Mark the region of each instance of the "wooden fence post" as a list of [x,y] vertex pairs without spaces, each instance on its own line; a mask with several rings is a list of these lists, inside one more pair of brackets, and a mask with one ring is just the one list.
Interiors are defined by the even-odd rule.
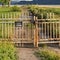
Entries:
[[34,16],[35,24],[34,35],[34,47],[38,47],[38,24],[37,17]]

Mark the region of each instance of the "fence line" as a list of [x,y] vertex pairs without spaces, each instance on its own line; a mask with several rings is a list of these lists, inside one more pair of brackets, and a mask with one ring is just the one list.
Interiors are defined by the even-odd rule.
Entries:
[[60,22],[53,22],[55,21],[51,22],[48,22],[44,21],[46,22],[41,22],[37,23],[39,24],[39,28],[38,26],[39,30],[40,34],[39,32],[39,38],[42,39],[53,39],[57,38],[55,39],[60,38]]
[[[33,30],[34,30],[34,28],[36,28],[36,27],[33,28],[33,26],[35,26],[36,23],[34,23],[34,22],[37,22],[33,19],[33,16],[22,16],[20,17],[20,15],[15,13],[13,15],[12,13],[2,14],[0,15],[0,30],[1,32],[0,33],[1,35],[0,35],[0,39],[13,39],[14,40],[15,37],[17,41],[20,38],[20,40],[32,40],[35,39],[32,37],[34,35],[33,33],[35,32]],[[39,42],[41,39],[43,40],[44,39],[44,40],[50,39],[51,40],[51,39],[60,39],[60,19],[57,18],[55,18],[55,14],[54,13],[48,13],[46,14],[46,18],[44,18],[44,14],[41,14],[41,19],[37,19],[37,21],[38,22],[37,25],[38,25],[38,29],[39,31],[38,32],[39,34],[38,34],[38,37],[39,37]],[[16,21],[22,21],[23,22],[22,27],[16,27],[15,24]],[[31,24],[31,25],[28,25],[28,23]],[[33,22],[31,22],[31,19]],[[33,23],[32,25],[31,23]],[[16,16],[18,16],[16,17]],[[14,21],[14,20],[16,20]],[[15,35],[17,35],[15,36]],[[36,18],[35,18],[36,19]],[[27,26],[27,27],[26,27]],[[32,35],[32,36],[31,35]]]
[[[22,18],[23,17],[23,18],[29,18],[30,16],[27,16],[25,17],[26,16],[19,13],[12,13],[12,12],[11,13],[0,13],[0,19],[4,19],[4,18],[7,19],[10,18],[13,19],[13,18]],[[54,13],[47,13],[45,15],[46,16],[46,19],[54,19],[55,18],[55,14]],[[44,19],[44,14],[41,14],[41,19]],[[24,16],[24,17],[23,16]]]
[[12,12],[10,13],[0,13],[0,19],[5,19],[3,20],[8,19],[21,19],[19,18],[23,19],[27,19],[26,18],[28,19],[33,17],[31,16],[29,16],[25,15],[25,16],[20,13],[15,13],[17,12],[13,13]]

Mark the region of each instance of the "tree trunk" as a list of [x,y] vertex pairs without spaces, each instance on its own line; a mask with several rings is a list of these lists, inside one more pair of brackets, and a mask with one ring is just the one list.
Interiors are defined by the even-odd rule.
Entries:
[[8,3],[8,7],[10,7],[10,0]]
[[2,7],[4,7],[4,3],[2,3]]

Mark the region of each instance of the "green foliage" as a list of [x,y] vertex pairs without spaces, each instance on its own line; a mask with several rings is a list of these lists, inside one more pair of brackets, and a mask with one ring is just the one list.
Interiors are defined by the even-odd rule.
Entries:
[[10,43],[5,41],[6,42],[0,42],[0,60],[17,60],[16,53],[14,45]]
[[21,7],[13,6],[11,9],[11,11],[18,12],[16,11],[21,11],[20,8]]
[[41,49],[37,52],[35,53],[37,57],[40,57],[41,59],[42,60],[60,60],[60,55],[55,52],[55,51],[47,49],[48,48],[45,48]]
[[30,28],[35,28],[35,25],[31,23],[27,23],[26,26],[27,28],[32,29]]
[[4,13],[15,12],[15,9],[17,13],[18,11],[21,12],[21,7],[14,6],[12,7],[0,7],[0,13]]
[[9,12],[11,11],[11,7],[0,7],[0,13]]
[[38,7],[34,6],[28,6],[29,11],[34,15],[41,19],[41,14],[43,14],[43,18],[47,18],[47,13],[55,13],[56,14],[55,18],[56,17],[58,16],[59,18],[60,14],[60,8],[45,8],[47,7],[43,8],[45,7],[40,7],[36,6]]
[[11,0],[0,0],[0,2],[3,4],[1,5],[5,5],[8,4],[8,6]]

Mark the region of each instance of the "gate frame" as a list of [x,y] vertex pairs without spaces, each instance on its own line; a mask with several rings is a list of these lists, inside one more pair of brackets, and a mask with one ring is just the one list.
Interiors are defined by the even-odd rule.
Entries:
[[38,20],[36,16],[34,16],[35,25],[34,34],[34,47],[38,47]]

